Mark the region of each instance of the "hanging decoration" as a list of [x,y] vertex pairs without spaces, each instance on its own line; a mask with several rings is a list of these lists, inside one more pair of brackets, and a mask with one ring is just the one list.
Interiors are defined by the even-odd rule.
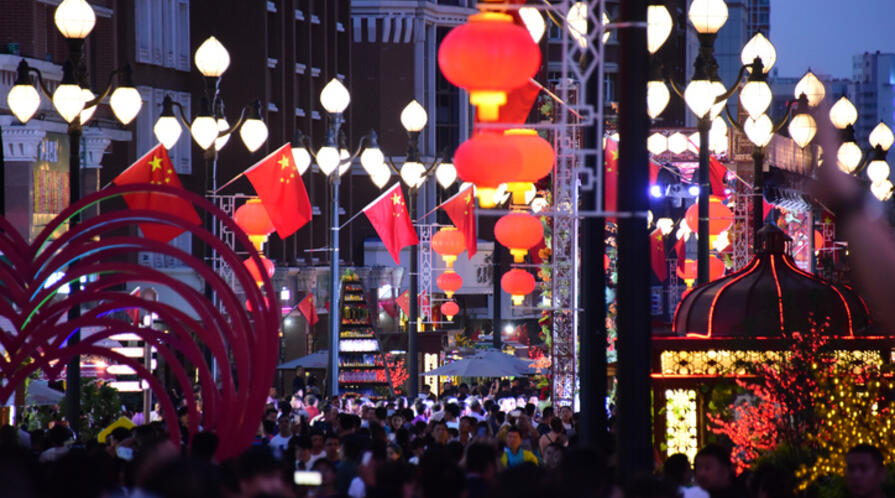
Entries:
[[529,272],[519,269],[512,269],[504,274],[501,280],[501,286],[504,291],[511,295],[512,303],[517,306],[521,305],[524,300],[526,295],[530,294],[535,288],[535,278]]
[[448,268],[452,268],[457,256],[466,249],[465,235],[454,227],[445,227],[434,234],[431,240],[431,247],[433,251],[440,255]]
[[456,316],[459,312],[459,307],[457,303],[453,301],[447,301],[441,305],[440,309],[442,314],[450,321],[452,321],[454,316]]
[[462,277],[453,270],[449,270],[439,275],[436,281],[437,286],[443,291],[448,298],[452,298],[455,292],[461,287],[463,282]]
[[269,216],[260,199],[254,199],[250,199],[244,204],[238,208],[234,214],[234,220],[239,226],[249,237],[256,250],[261,251],[264,243],[268,240],[268,236],[276,230]]
[[542,242],[544,238],[543,225],[539,219],[529,214],[522,212],[514,212],[500,218],[495,225],[494,231],[497,241],[509,249],[516,263],[522,263],[528,250]]
[[518,205],[527,204],[525,194],[531,190],[534,183],[551,173],[555,160],[555,151],[548,141],[538,135],[537,131],[532,129],[512,129],[505,131],[505,135],[509,137],[516,146],[522,155],[521,169],[515,180],[507,183],[507,188],[512,194],[512,203]]
[[462,143],[454,153],[454,164],[461,180],[475,184],[475,193],[481,208],[492,208],[497,204],[496,195],[498,188],[503,184],[517,180],[522,167],[522,155],[512,138],[504,135],[489,133],[479,133]]

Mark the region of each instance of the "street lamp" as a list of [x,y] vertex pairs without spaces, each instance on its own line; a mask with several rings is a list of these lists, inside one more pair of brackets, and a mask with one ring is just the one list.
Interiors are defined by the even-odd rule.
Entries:
[[895,136],[892,131],[884,122],[880,121],[880,123],[870,132],[869,141],[873,148],[871,161],[867,167],[867,175],[871,182],[871,193],[878,199],[882,201],[889,199],[892,195],[893,185],[889,179],[890,169],[886,160],[887,153],[895,141]]

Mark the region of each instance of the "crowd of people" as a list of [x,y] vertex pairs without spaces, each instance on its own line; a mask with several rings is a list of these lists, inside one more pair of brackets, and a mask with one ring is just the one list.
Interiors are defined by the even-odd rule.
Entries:
[[[794,496],[792,476],[771,467],[736,477],[726,448],[708,445],[696,455],[693,468],[686,455],[676,454],[661,463],[661,473],[643,476],[624,486],[616,482],[611,449],[595,450],[581,446],[576,432],[577,416],[569,407],[541,406],[522,382],[503,382],[486,386],[447,386],[442,397],[428,396],[374,400],[351,396],[322,401],[314,388],[305,385],[290,398],[270,399],[254,443],[236,458],[219,462],[215,457],[217,444],[228,435],[200,432],[178,446],[171,441],[163,419],[112,432],[105,442],[77,441],[64,423],[29,433],[9,425],[0,429],[0,496],[15,498],[48,497],[233,498],[302,497],[403,498],[541,498],[555,496],[612,498],[782,498]],[[844,474],[853,497],[883,498],[884,461],[880,451],[869,445],[852,448]]]

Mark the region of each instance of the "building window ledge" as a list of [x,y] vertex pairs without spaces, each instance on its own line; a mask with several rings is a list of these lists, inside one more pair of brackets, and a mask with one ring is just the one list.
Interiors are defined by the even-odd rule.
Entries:
[[304,21],[305,19],[304,15],[302,10],[299,9],[295,9],[295,20],[298,21]]
[[268,58],[267,61],[267,65],[269,69],[273,69],[277,66],[278,62],[278,59],[272,58]]
[[305,72],[307,67],[305,64],[297,63],[295,65],[295,73],[303,75]]
[[313,67],[311,69],[311,76],[314,77],[319,77],[322,69]]
[[306,113],[305,112],[302,108],[298,107],[295,108],[295,113],[296,117],[306,117]]

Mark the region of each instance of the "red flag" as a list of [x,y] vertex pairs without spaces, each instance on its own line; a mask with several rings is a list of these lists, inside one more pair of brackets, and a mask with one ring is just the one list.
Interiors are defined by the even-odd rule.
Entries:
[[[126,312],[131,319],[132,323],[136,326],[140,325],[140,307],[135,307],[133,308],[129,308]],[[141,297],[141,291],[139,287],[129,294],[136,297]]]
[[604,149],[604,210],[611,212],[617,211],[618,168],[618,142],[607,138]]
[[308,321],[309,327],[315,325],[319,320],[312,294],[308,293],[306,297],[298,304],[298,309],[306,319]]
[[457,194],[442,205],[442,207],[458,230],[463,234],[465,238],[468,257],[470,260],[477,250],[477,225],[475,211],[475,202],[473,194],[472,185]]
[[396,184],[362,210],[384,243],[386,248],[396,263],[400,265],[400,251],[403,247],[418,244],[419,240],[408,213],[400,183]]
[[682,271],[685,267],[686,253],[686,240],[682,237],[675,242],[674,249],[676,253],[677,257],[677,268]]
[[660,164],[650,159],[649,164],[649,184],[652,185],[656,184],[659,172],[662,167]]
[[287,143],[248,169],[245,174],[255,189],[270,218],[280,237],[285,239],[311,220],[312,208],[304,184],[295,164],[291,150],[291,144]]
[[650,254],[651,264],[653,271],[661,282],[663,282],[668,278],[667,270],[668,270],[666,261],[663,237],[660,229],[655,229],[650,235]]
[[395,299],[396,303],[405,314],[405,315],[409,315],[409,308],[410,304],[409,295],[409,289],[407,289]]
[[723,198],[727,197],[724,180],[728,171],[726,167],[718,161],[714,155],[710,155],[709,164],[709,179],[712,191],[712,195]]
[[[149,183],[155,185],[164,185],[182,189],[182,185],[165,148],[159,144],[141,157],[112,181],[117,185],[125,185],[137,183]],[[151,192],[142,192],[123,195],[124,199],[130,209],[152,210],[167,214],[174,215],[196,225],[201,224],[201,220],[191,202],[176,196]],[[153,223],[140,223],[140,228],[144,237],[166,243],[183,233],[183,229],[165,224]]]

